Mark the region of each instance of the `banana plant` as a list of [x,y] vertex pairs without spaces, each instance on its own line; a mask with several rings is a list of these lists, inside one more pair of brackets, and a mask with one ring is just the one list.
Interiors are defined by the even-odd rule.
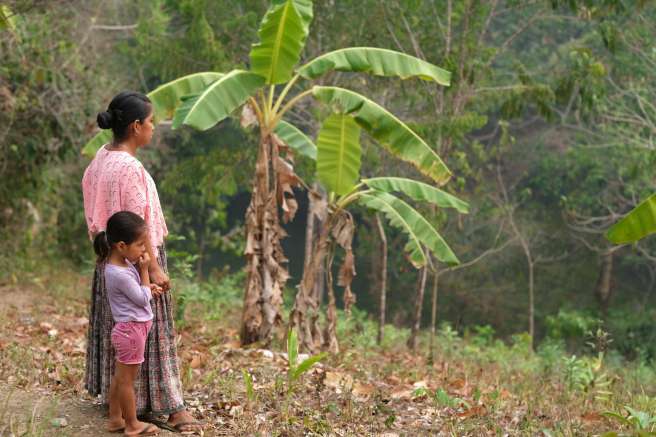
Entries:
[[[313,353],[324,348],[336,353],[339,349],[336,333],[336,313],[331,264],[336,246],[341,247],[345,252],[344,261],[339,271],[338,284],[344,287],[344,301],[347,308],[354,300],[350,285],[355,272],[355,262],[351,245],[355,229],[354,221],[348,209],[353,205],[360,205],[384,215],[392,226],[396,227],[408,237],[405,251],[410,262],[417,268],[427,266],[432,267],[431,258],[450,265],[459,264],[458,259],[428,218],[395,193],[400,193],[415,202],[425,202],[441,208],[452,208],[461,213],[468,213],[468,204],[452,195],[430,184],[408,178],[388,177],[360,178],[361,152],[360,146],[362,111],[376,111],[362,102],[355,104],[350,100],[352,93],[331,88],[321,88],[316,91],[330,105],[340,102],[334,107],[337,112],[327,117],[323,122],[317,138],[317,178],[328,189],[328,201],[311,212],[317,216],[322,224],[311,258],[304,271],[290,317],[290,327],[298,331],[299,343],[303,349]],[[319,303],[313,290],[317,274],[324,262],[327,276],[328,308],[325,331],[318,326],[319,314]],[[400,131],[386,130],[382,124],[375,124],[379,130],[369,130],[370,136],[378,142],[386,141],[392,135],[401,135]],[[405,132],[410,143],[418,138],[410,132]]]
[[436,184],[446,183],[450,176],[449,170],[432,148],[395,116],[369,99],[353,91],[334,87],[313,86],[311,82],[332,71],[355,72],[405,79],[416,78],[445,86],[449,85],[450,72],[408,54],[382,48],[364,47],[345,48],[329,52],[303,63],[301,57],[313,16],[313,6],[311,0],[273,0],[261,23],[258,32],[259,41],[250,48],[250,69],[235,69],[224,74],[195,95],[187,96],[177,109],[173,121],[173,129],[186,125],[202,130],[209,129],[225,118],[240,111],[242,126],[258,126],[259,136],[256,166],[253,179],[251,201],[246,213],[246,249],[247,273],[241,331],[242,344],[269,341],[274,327],[281,319],[282,290],[289,275],[280,241],[284,234],[280,227],[278,207],[282,208],[284,221],[293,219],[297,207],[292,188],[302,183],[294,173],[290,154],[295,153],[314,160],[318,150],[309,138],[284,118],[302,99],[311,98],[339,107],[351,115],[356,124],[370,133],[378,143],[396,157],[409,162]]

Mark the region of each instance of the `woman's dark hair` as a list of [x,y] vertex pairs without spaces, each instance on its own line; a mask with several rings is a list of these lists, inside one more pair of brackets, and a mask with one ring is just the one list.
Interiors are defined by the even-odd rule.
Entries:
[[107,229],[98,233],[94,239],[94,250],[98,257],[97,262],[99,263],[103,262],[109,257],[112,245],[116,244],[122,241],[127,244],[130,244],[137,240],[146,231],[146,222],[138,215],[129,211],[121,211],[112,215],[107,222]]
[[126,138],[128,126],[136,120],[142,122],[150,115],[152,108],[151,100],[145,95],[137,92],[123,91],[113,98],[108,107],[107,111],[100,112],[97,116],[97,120],[98,126],[102,129],[112,129],[115,141],[120,141]]

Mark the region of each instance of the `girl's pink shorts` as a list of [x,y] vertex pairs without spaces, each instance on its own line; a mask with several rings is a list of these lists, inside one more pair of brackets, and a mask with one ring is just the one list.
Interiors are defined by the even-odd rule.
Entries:
[[140,364],[144,362],[144,352],[146,340],[150,329],[152,325],[152,320],[145,322],[138,322],[134,321],[128,322],[118,322],[115,324],[111,334],[111,341],[116,353],[116,358],[118,362],[129,365]]

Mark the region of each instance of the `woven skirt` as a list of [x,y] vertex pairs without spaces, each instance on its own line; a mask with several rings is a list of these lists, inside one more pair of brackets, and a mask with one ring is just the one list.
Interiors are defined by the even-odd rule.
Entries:
[[[144,353],[145,359],[140,369],[134,385],[138,415],[149,413],[157,415],[173,413],[185,409],[179,369],[173,314],[171,290],[150,301],[154,316],[152,328],[149,333]],[[94,273],[91,299],[86,360],[85,387],[92,396],[99,396],[103,405],[108,405],[110,384],[114,371],[115,362],[114,351],[111,344],[111,332],[114,324],[104,282],[104,265],[98,265]],[[158,247],[158,263],[168,273],[165,247]]]

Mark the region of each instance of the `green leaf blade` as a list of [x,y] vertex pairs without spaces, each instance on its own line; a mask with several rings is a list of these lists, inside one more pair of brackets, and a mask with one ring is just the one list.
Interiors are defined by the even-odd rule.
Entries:
[[275,126],[274,131],[279,138],[295,151],[311,159],[316,161],[317,157],[317,147],[310,138],[305,135],[302,131],[295,126],[281,119]]
[[633,243],[655,232],[656,232],[656,194],[649,197],[632,210],[619,221],[609,229],[606,235],[610,242],[617,244]]
[[382,212],[393,226],[398,228],[409,236],[405,249],[408,254],[413,265],[417,268],[425,266],[429,260],[421,245],[429,249],[437,259],[450,265],[457,265],[459,261],[448,245],[430,223],[416,210],[402,200],[388,193],[377,191],[360,194],[359,202],[365,206],[377,211]]
[[309,370],[315,364],[319,362],[327,356],[327,353],[324,352],[317,355],[312,356],[306,359],[298,365],[298,367],[293,371],[292,377],[294,380],[298,379],[301,375]]
[[331,106],[336,107],[338,111],[351,115],[360,126],[364,129],[387,150],[398,158],[412,164],[421,172],[429,177],[439,185],[446,183],[451,176],[451,172],[440,158],[427,143],[405,124],[378,104],[355,92],[337,87],[314,86],[312,90],[315,97],[319,100]]
[[173,121],[173,130],[185,124],[200,130],[207,130],[228,116],[239,107],[258,89],[264,85],[264,81],[262,77],[254,73],[242,70],[232,70],[211,84],[195,97],[187,99],[177,108]]
[[263,19],[258,32],[260,42],[253,45],[250,54],[251,70],[264,78],[267,84],[277,84],[286,82],[291,79],[294,68],[299,61],[309,30],[309,25],[312,19],[312,3],[308,0],[287,0],[274,2]]
[[296,331],[294,329],[290,329],[288,334],[287,343],[288,364],[291,372],[296,367],[298,355],[298,343]]
[[217,72],[203,72],[182,77],[158,87],[147,95],[152,100],[155,117],[157,123],[163,120],[169,120],[173,118],[176,109],[180,104],[182,97],[198,93],[217,80],[225,75]]
[[432,81],[444,86],[450,86],[451,73],[430,63],[410,55],[392,50],[372,47],[352,47],[333,51],[320,56],[300,67],[297,71],[301,76],[307,79],[314,79],[323,75],[330,71],[357,72],[363,72],[378,76],[397,77],[404,79],[415,77],[428,81]]
[[360,128],[353,118],[344,114],[333,114],[325,119],[317,137],[317,174],[319,179],[331,191],[339,195],[347,194],[354,188],[358,180],[361,162]]
[[371,188],[381,191],[388,192],[393,192],[395,191],[402,192],[414,200],[419,201],[425,201],[436,205],[442,208],[454,208],[459,212],[465,214],[469,213],[469,207],[468,203],[461,200],[454,196],[428,184],[410,179],[397,177],[379,177],[377,178],[363,179],[364,183]]

